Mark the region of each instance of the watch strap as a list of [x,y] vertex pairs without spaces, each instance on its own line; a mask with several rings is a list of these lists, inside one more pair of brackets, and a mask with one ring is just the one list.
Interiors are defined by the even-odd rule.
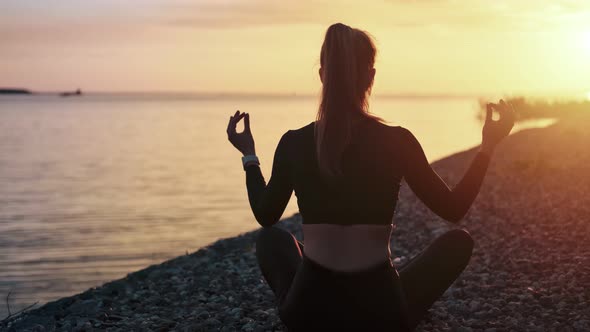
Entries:
[[254,164],[260,165],[260,163],[258,157],[255,155],[246,155],[241,158],[244,170],[245,170],[247,165]]

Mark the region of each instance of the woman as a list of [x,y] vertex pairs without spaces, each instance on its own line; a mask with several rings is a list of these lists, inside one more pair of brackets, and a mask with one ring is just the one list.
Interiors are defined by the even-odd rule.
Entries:
[[[451,190],[430,166],[419,143],[410,131],[402,127],[385,125],[382,119],[368,112],[367,103],[374,77],[375,46],[370,37],[363,31],[338,23],[328,27],[321,51],[320,79],[323,85],[321,101],[316,121],[296,130],[288,130],[280,139],[274,157],[271,177],[267,186],[261,172],[250,127],[249,114],[238,111],[230,118],[227,130],[229,141],[242,153],[249,201],[256,219],[263,227],[257,240],[256,253],[261,272],[276,296],[279,315],[290,331],[346,331],[413,330],[434,301],[441,296],[469,263],[474,241],[465,230],[454,229],[440,236],[427,248],[398,271],[391,261],[390,238],[393,229],[392,220],[402,177],[422,201],[437,214],[455,224],[465,215],[477,195],[495,147],[510,131],[514,123],[514,110],[502,100],[497,104],[488,104],[485,124],[482,131],[482,145],[460,182]],[[273,226],[280,218],[294,189],[301,215],[305,246],[289,233]],[[244,118],[244,132],[236,133],[236,123]],[[500,113],[499,121],[492,120],[493,108]]]

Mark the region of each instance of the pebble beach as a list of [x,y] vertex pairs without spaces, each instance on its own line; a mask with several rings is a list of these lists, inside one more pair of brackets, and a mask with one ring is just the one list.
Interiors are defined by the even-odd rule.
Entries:
[[[455,283],[431,309],[416,331],[590,331],[590,132],[587,128],[590,115],[581,113],[561,120],[547,128],[527,129],[510,135],[497,148],[478,197],[465,218],[455,226],[434,215],[403,183],[395,216],[396,229],[393,234],[391,246],[395,265],[401,267],[439,235],[452,228],[459,227],[469,231],[476,242],[470,264]],[[199,250],[129,274],[125,277],[75,295],[50,302],[40,307],[0,321],[0,331],[286,331],[278,316],[272,292],[260,274],[255,255],[256,230],[220,240]],[[451,186],[458,182],[477,151],[473,148],[450,156],[433,163],[434,170]],[[301,215],[295,214],[284,218],[275,226],[289,230],[302,242]]]

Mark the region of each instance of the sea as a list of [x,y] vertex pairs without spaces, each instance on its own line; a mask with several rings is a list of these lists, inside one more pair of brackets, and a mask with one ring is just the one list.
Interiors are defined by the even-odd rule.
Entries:
[[[317,96],[204,95],[200,94],[115,94],[99,93],[65,98],[57,95],[0,96],[0,320],[8,314],[6,301],[14,312],[36,302],[38,306],[49,301],[72,295],[124,276],[129,273],[199,249],[221,238],[229,237],[259,228],[249,207],[240,153],[228,142],[226,130],[229,118],[237,110],[249,113],[257,153],[265,179],[269,181],[274,152],[279,139],[287,130],[300,128],[315,120],[319,100]],[[373,96],[369,110],[388,121],[389,125],[401,125],[411,130],[418,139],[431,162],[481,143],[481,126],[478,98],[472,97]],[[553,119],[540,119],[517,125],[518,129],[550,125]],[[298,211],[294,194],[283,215],[287,218]],[[237,131],[244,130],[241,121]]]

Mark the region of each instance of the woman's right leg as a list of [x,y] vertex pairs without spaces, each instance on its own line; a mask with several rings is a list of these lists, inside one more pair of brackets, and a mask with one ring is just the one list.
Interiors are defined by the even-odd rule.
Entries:
[[260,270],[265,279],[274,293],[276,298],[276,304],[280,305],[284,300],[290,287],[297,270],[302,260],[302,252],[304,248],[303,244],[297,240],[291,233],[275,226],[262,228],[259,232],[256,244],[256,255]]
[[399,271],[401,283],[406,300],[411,328],[415,328],[431,306],[450,286],[465,268],[470,259],[474,244],[473,240],[467,231],[459,229],[453,229],[440,236],[424,250],[403,267]]

